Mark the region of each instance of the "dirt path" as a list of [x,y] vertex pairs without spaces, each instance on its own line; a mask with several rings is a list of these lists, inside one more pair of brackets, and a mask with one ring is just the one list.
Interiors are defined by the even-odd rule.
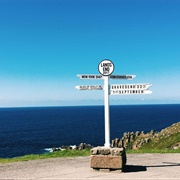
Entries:
[[47,159],[43,160],[37,160],[21,162],[12,163],[4,164],[0,164],[0,179],[37,179],[35,180],[45,179],[49,180],[54,179],[119,179],[123,180],[134,179],[149,179],[147,180],[156,179],[175,179],[180,180],[180,154],[176,153],[172,154],[127,154],[127,162],[126,171],[122,173],[116,171],[110,172],[102,170],[96,171],[90,168],[89,157],[64,158]]

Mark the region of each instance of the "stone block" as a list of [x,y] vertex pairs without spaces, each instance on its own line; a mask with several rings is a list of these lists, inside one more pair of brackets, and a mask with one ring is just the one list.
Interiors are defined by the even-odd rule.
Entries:
[[118,170],[122,170],[126,163],[126,153],[124,148],[118,148],[96,147],[92,149],[91,149],[90,166],[91,168],[96,169],[101,169]]
[[124,165],[122,156],[117,156],[101,155],[91,155],[90,166],[91,168],[98,169],[123,169],[123,165]]

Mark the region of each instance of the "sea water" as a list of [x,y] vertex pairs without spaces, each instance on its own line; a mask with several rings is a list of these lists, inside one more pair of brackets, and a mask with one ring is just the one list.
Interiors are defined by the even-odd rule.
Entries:
[[[94,146],[100,146],[104,145],[104,106],[72,106],[70,107],[48,107],[14,108],[0,108],[0,157],[14,157],[29,154],[40,154],[49,151],[54,147],[59,147],[63,145],[78,145],[81,143],[88,143]],[[124,132],[141,131],[147,132],[151,130],[158,131],[172,124],[180,121],[180,104],[174,105],[128,105],[110,106],[110,127],[111,140],[117,137],[121,138]]]

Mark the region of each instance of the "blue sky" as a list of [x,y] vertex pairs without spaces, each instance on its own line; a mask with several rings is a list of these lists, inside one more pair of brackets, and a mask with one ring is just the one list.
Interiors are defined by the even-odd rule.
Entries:
[[176,0],[167,1],[157,0],[98,0],[35,0],[0,0],[0,107],[19,106],[56,106],[79,105],[99,105],[103,104],[103,91],[79,91],[75,89],[75,85],[103,85],[103,80],[81,80],[76,77],[77,74],[98,74],[98,65],[101,60],[106,59],[112,60],[115,66],[114,74],[129,74],[136,75],[135,79],[131,81],[121,80],[111,80],[109,84],[146,83],[153,83],[151,89],[154,93],[150,95],[139,95],[111,96],[110,99],[111,104],[145,104],[168,103],[180,103],[180,38],[180,1]]

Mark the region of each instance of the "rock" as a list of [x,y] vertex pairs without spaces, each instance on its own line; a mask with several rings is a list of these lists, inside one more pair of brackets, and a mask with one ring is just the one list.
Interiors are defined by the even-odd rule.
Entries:
[[90,149],[94,147],[90,144],[86,144],[85,142],[85,149]]
[[97,155],[100,154],[100,150],[99,152],[100,148],[101,147],[96,147],[92,149],[91,149],[90,153],[93,155]]
[[89,148],[90,150],[93,146],[89,144],[84,143],[80,143],[80,145],[78,147],[79,150],[88,149]]
[[61,149],[65,149],[65,150],[69,147],[67,146],[63,146],[65,145],[61,146]]
[[100,150],[99,150],[101,155],[106,155],[110,154],[110,148],[100,148]]
[[116,144],[120,143],[119,142],[119,138],[116,138],[115,141]]
[[176,150],[179,149],[180,149],[180,142],[178,143],[177,143],[170,148]]
[[116,147],[115,140],[112,140],[112,147]]
[[79,150],[88,149],[86,148],[91,149],[93,146],[92,145],[84,143],[80,143],[80,145],[78,146],[74,145],[64,146],[64,145],[59,148],[52,148],[53,151],[62,150],[60,149],[65,150]]
[[58,151],[62,150],[60,149],[62,148],[52,148],[52,150],[53,152]]
[[84,143],[80,143],[78,147],[80,147],[77,149],[82,150],[84,149]]
[[102,155],[106,155],[110,154],[110,148],[102,147],[99,146],[91,149],[91,154],[94,155],[100,155],[98,154]]
[[136,137],[140,135],[140,131],[136,131],[135,134]]
[[70,146],[68,146],[66,150],[72,150],[72,147]]
[[76,145],[72,145],[70,146],[71,148],[72,149],[76,150],[77,148],[77,146]]
[[111,148],[110,150],[110,154],[113,156],[121,156],[124,150],[124,148]]
[[117,147],[122,148],[124,147],[124,141],[122,140],[120,140]]
[[146,143],[150,142],[150,138],[145,138],[145,143]]

